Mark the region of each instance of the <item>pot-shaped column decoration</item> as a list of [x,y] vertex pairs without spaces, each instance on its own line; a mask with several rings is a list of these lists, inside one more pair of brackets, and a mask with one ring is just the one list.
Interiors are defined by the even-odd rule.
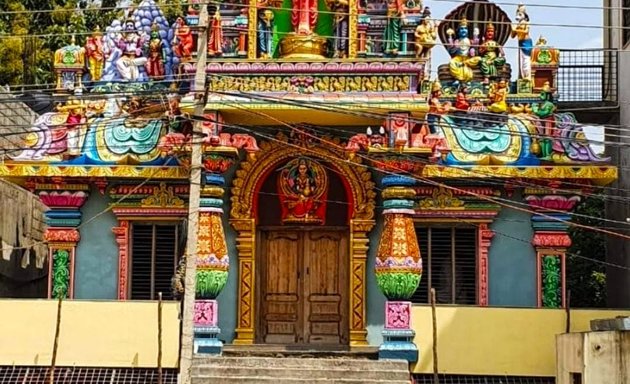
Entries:
[[201,354],[221,354],[223,343],[217,338],[220,331],[218,325],[218,303],[216,299],[227,283],[229,264],[229,259],[222,219],[224,186],[225,181],[222,175],[210,174],[205,176],[206,184],[201,192],[199,219],[196,279],[195,313],[194,320],[194,352]]
[[404,359],[414,363],[418,360],[418,348],[413,342],[415,333],[411,328],[411,304],[409,300],[416,290],[420,282],[422,270],[422,262],[417,238],[413,221],[414,191],[411,187],[415,184],[415,180],[402,176],[385,176],[382,181],[384,189],[382,193],[384,209],[384,226],[380,237],[375,268],[377,284],[387,299],[385,311],[385,328],[383,332],[384,341],[379,350],[379,357],[383,359]]

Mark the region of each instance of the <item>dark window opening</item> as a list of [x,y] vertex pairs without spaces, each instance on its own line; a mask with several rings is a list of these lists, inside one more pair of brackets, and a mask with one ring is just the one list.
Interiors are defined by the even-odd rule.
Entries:
[[157,224],[133,223],[131,234],[130,287],[130,298],[138,300],[156,300],[160,291],[164,300],[173,300],[172,294],[171,283],[180,257],[181,241],[182,236],[181,231],[182,226],[178,223]]
[[416,229],[423,262],[423,272],[420,284],[411,301],[415,303],[430,304],[429,293],[432,287],[436,292],[436,303],[441,304],[450,304],[473,305],[477,304],[477,228],[461,227],[425,227]]

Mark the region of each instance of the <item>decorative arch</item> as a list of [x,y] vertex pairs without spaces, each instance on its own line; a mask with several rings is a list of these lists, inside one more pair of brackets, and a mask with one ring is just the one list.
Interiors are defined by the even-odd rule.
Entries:
[[291,143],[286,135],[279,134],[276,140],[261,143],[259,153],[242,162],[233,182],[231,198],[230,223],[238,233],[237,243],[239,270],[238,315],[235,344],[253,344],[255,339],[255,282],[257,257],[256,252],[256,216],[257,192],[265,179],[278,165],[287,160],[301,156],[305,156],[327,162],[342,178],[346,186],[351,208],[349,217],[350,237],[349,245],[350,265],[349,310],[350,346],[358,346],[367,344],[365,295],[366,267],[368,244],[368,233],[374,227],[375,201],[374,183],[368,169],[362,165],[359,158],[348,160],[338,139],[322,138],[324,145],[309,143]]

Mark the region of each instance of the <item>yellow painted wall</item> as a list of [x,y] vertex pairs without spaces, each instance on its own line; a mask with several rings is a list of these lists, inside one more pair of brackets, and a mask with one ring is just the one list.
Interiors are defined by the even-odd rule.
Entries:
[[[66,301],[62,303],[61,322],[57,361],[58,366],[141,367],[157,367],[158,309],[157,302],[112,302]],[[51,361],[56,320],[57,302],[52,300],[0,300],[0,365],[50,365]],[[179,336],[178,304],[173,302],[164,302],[163,307],[163,367],[176,367],[178,362]]]
[[[556,376],[555,334],[565,333],[566,315],[564,310],[542,309],[490,308],[437,306],[438,352],[439,373],[493,375]],[[412,319],[413,328],[416,332],[415,342],[420,351],[420,359],[413,370],[418,373],[433,373],[433,352],[431,308],[426,306],[413,306]],[[571,310],[571,332],[581,332],[590,330],[590,320],[615,317],[621,315],[630,316],[630,311],[588,310]]]

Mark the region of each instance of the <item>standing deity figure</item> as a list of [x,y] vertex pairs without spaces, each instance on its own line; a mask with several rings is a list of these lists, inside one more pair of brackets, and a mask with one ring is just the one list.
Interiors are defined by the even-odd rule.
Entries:
[[517,22],[516,25],[512,25],[511,38],[518,38],[519,52],[520,72],[519,74],[522,79],[531,79],[531,56],[533,48],[533,42],[529,33],[529,22],[530,20],[524,4],[520,4],[517,9],[515,18]]
[[486,28],[482,44],[479,48],[479,53],[481,57],[480,66],[481,73],[484,77],[484,83],[488,83],[490,79],[494,79],[498,76],[501,69],[505,65],[506,61],[503,49],[494,38],[495,36],[495,27],[491,22]]
[[176,21],[174,30],[175,29],[173,45],[173,50],[175,55],[183,60],[188,60],[192,57],[193,43],[193,37],[192,32],[190,28],[182,17],[179,17]]
[[403,0],[386,0],[387,9],[386,24],[384,32],[383,44],[384,50],[383,48],[384,54],[397,55],[400,48],[402,37],[401,39],[402,21],[405,16]]
[[414,34],[415,38],[416,58],[423,58],[428,59],[430,56],[431,50],[436,44],[437,33],[438,25],[431,18],[431,13],[429,7],[424,7],[423,16],[421,23],[417,27]]
[[85,48],[90,76],[92,81],[99,81],[101,78],[105,61],[105,57],[103,41],[103,35],[98,25],[91,36],[87,38]]
[[334,31],[334,43],[333,50],[334,48],[333,58],[343,58],[347,57],[348,51],[349,29],[349,0],[327,0],[328,6],[333,13],[334,21],[333,19]]
[[451,57],[449,65],[449,70],[451,74],[457,81],[468,82],[473,79],[473,68],[478,66],[480,58],[476,56],[476,52],[474,47],[478,46],[478,39],[469,39],[468,22],[464,17],[461,21],[457,31],[457,39],[454,39],[455,32],[450,27],[446,32],[448,37],[446,47]]
[[[259,57],[267,60],[273,56],[273,39],[275,23],[274,22],[274,12],[269,9],[263,8],[258,11],[257,34],[257,45]],[[266,6],[268,2],[264,1],[265,2],[259,2],[262,7]]]
[[555,127],[555,120],[553,114],[556,109],[553,98],[553,92],[548,81],[545,83],[540,93],[540,102],[532,104],[532,112],[540,121],[540,132],[542,137],[540,140],[541,157],[544,159],[549,159],[552,153],[555,139],[558,135],[558,131]]
[[315,26],[316,26],[318,17],[318,0],[292,0],[292,8],[291,21],[294,31],[297,35],[307,36],[313,34]]
[[166,56],[165,50],[158,30],[158,26],[155,22],[152,27],[149,43],[149,48],[148,60],[146,64],[146,70],[148,75],[151,79],[158,80],[163,79],[165,74],[164,59]]
[[85,105],[78,100],[69,100],[66,105],[58,107],[59,112],[66,113],[68,114],[64,126],[66,133],[67,148],[66,157],[74,157],[80,155],[84,136],[84,128],[85,130],[87,120],[85,116]]
[[217,6],[213,17],[210,24],[208,40],[208,54],[212,56],[219,56],[222,54],[223,36],[222,21],[219,6]]

